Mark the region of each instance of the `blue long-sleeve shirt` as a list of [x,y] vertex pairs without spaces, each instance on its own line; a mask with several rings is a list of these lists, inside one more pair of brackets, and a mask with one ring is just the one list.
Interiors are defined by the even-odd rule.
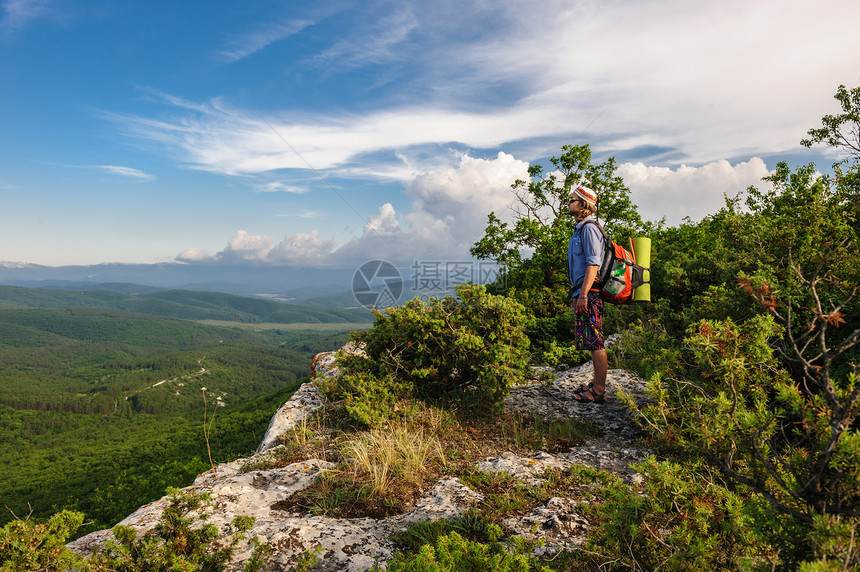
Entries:
[[594,214],[576,224],[575,229],[568,246],[568,273],[570,281],[572,287],[580,288],[585,277],[586,267],[594,265],[598,266],[602,265],[605,248],[604,238],[598,227],[593,224],[586,224],[586,220],[594,220]]

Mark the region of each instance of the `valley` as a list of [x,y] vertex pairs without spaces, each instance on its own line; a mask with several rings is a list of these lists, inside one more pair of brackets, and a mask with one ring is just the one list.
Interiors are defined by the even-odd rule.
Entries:
[[313,355],[343,345],[352,330],[369,328],[369,313],[302,306],[212,292],[158,291],[139,295],[102,291],[75,292],[0,286],[0,506],[5,507],[0,524],[17,517],[44,518],[66,507],[85,512],[88,521],[78,534],[112,525],[139,506],[162,496],[168,487],[187,485],[200,473],[214,464],[252,453],[273,414],[307,376]]

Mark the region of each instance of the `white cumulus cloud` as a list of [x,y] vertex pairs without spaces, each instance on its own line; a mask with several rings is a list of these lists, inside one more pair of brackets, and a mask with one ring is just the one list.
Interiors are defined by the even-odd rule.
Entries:
[[317,230],[313,230],[309,233],[299,233],[287,236],[267,253],[266,260],[270,262],[288,266],[310,267],[331,266],[331,256],[335,243],[333,239],[321,239]]
[[461,155],[457,164],[417,175],[405,193],[412,199],[409,212],[398,217],[390,203],[382,206],[378,215],[370,218],[363,234],[340,248],[335,255],[345,262],[366,259],[384,259],[400,263],[407,263],[417,260],[462,260],[471,258],[467,250],[483,235],[489,212],[494,211],[505,219],[513,196],[510,187],[516,179],[526,179],[528,164],[505,153],[500,153],[493,159],[476,158],[466,154]]
[[189,247],[176,256],[176,260],[182,262],[210,262],[216,260],[216,254],[210,251],[193,247]]
[[[249,235],[246,231],[239,231],[222,251],[212,258],[225,262],[263,262],[295,266],[326,266],[349,267],[372,259],[384,259],[392,262],[409,264],[416,260],[459,261],[470,259],[469,248],[482,236],[489,212],[496,211],[502,219],[509,216],[509,206],[513,197],[510,187],[516,179],[526,179],[528,163],[500,152],[494,159],[475,158],[463,153],[456,165],[418,175],[406,193],[413,199],[409,211],[400,216],[389,202],[381,205],[377,213],[369,216],[361,235],[339,246],[330,238],[322,238],[318,230],[289,235],[277,244],[271,237]],[[177,258],[184,261],[208,260],[196,249],[187,249]]]
[[625,163],[618,166],[618,173],[624,180],[631,192],[631,200],[638,205],[640,214],[647,220],[656,221],[664,217],[670,226],[679,224],[687,216],[695,223],[725,206],[725,197],[733,197],[750,186],[761,186],[761,179],[769,173],[764,161],[756,157],[732,166],[728,161],[720,160],[697,167],[682,165],[676,168],[648,166],[642,163]]
[[274,241],[271,237],[250,234],[244,230],[239,230],[234,237],[229,240],[226,248],[218,253],[217,256],[220,260],[233,263],[238,262],[261,262],[266,260],[269,252],[272,248]]

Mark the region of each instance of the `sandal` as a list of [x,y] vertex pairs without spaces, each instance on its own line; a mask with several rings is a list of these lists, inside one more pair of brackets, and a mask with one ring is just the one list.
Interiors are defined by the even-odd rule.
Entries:
[[586,384],[580,384],[577,388],[573,390],[573,394],[581,394],[591,390],[593,387],[593,382],[589,382],[586,386]]
[[[586,392],[574,394],[573,399],[579,403],[588,404],[605,404],[605,391],[602,393],[597,393],[593,388],[589,388]],[[591,396],[586,399],[586,395]]]

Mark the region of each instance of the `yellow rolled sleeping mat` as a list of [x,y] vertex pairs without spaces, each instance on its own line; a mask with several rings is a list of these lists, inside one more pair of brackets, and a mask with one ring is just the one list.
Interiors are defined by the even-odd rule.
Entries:
[[630,238],[631,248],[631,252],[633,255],[635,264],[642,267],[642,279],[643,283],[635,288],[632,300],[634,302],[651,302],[650,281],[650,267],[651,245],[651,239],[644,237]]

